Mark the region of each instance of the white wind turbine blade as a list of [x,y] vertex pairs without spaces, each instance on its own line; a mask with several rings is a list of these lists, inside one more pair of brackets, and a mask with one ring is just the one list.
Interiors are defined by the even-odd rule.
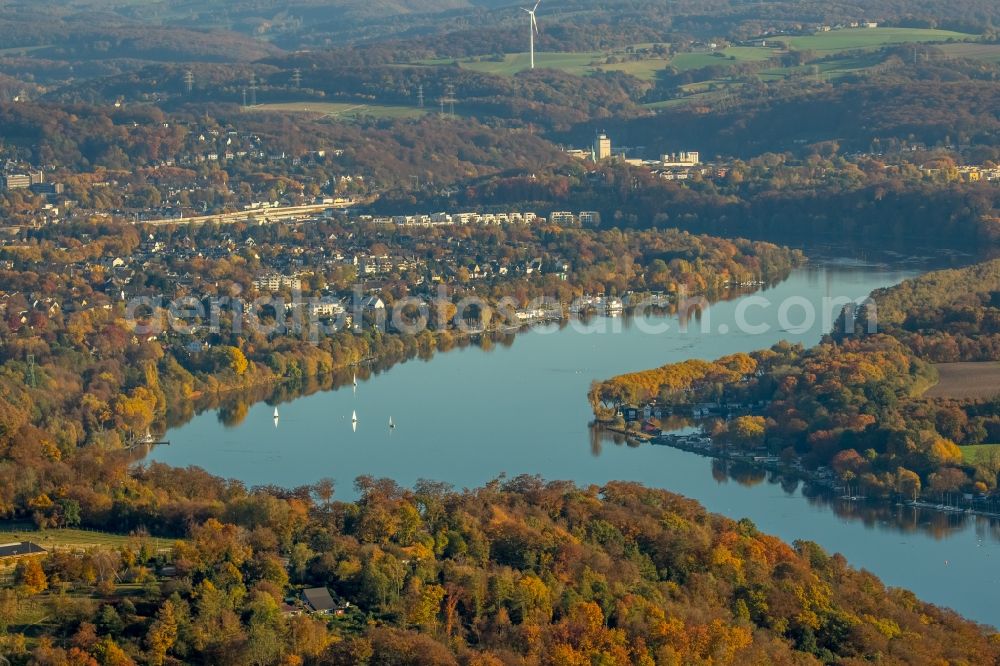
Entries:
[[537,12],[538,7],[540,4],[541,0],[537,0],[537,1],[532,10],[533,14],[536,10]]
[[540,34],[540,33],[537,22],[534,12],[531,12],[530,17],[531,15],[531,23],[534,30],[536,34]]

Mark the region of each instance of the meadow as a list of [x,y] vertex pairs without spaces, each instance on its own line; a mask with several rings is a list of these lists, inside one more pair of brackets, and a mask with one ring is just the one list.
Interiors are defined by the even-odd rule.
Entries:
[[960,58],[975,60],[979,60],[996,64],[1000,64],[1000,44],[962,43],[949,43],[938,46],[946,56]]
[[[644,80],[653,80],[659,72],[671,66],[683,71],[714,65],[726,65],[738,61],[758,61],[768,59],[776,53],[773,49],[761,47],[730,47],[717,51],[681,53],[669,58],[652,55],[635,55],[626,51],[550,52],[536,52],[535,57],[536,68],[547,68],[560,70],[574,75],[583,76],[600,71],[620,71]],[[505,54],[501,60],[486,56],[461,59],[428,59],[413,63],[428,66],[437,66],[457,64],[464,69],[501,76],[512,76],[522,71],[530,69],[530,54],[526,52]],[[651,45],[635,45],[634,50],[646,49]]]
[[981,444],[977,445],[960,446],[962,453],[964,462],[970,464],[990,463],[996,456],[1000,456],[1000,444]]
[[165,550],[172,547],[174,540],[156,537],[143,536],[139,537],[98,531],[75,529],[53,529],[39,530],[29,523],[0,523],[0,544],[21,541],[30,541],[50,550],[59,549],[118,548],[131,542],[145,540],[151,543],[156,550]]
[[[758,46],[732,46],[713,51],[705,50],[677,53],[671,59],[650,54],[638,57],[631,53],[652,46],[647,44],[636,45],[629,50],[572,52],[535,52],[536,68],[557,69],[573,75],[584,76],[601,71],[620,71],[643,80],[653,80],[668,66],[682,72],[713,66],[724,67],[742,62],[760,62],[779,56],[787,49],[810,51],[820,55],[835,55],[842,52],[872,51],[892,44],[941,42],[945,51],[961,57],[973,57],[1000,62],[1000,46],[964,43],[976,36],[942,29],[874,28],[839,29],[807,35],[774,38]],[[876,63],[862,53],[845,53],[843,57],[801,67],[775,67],[759,73],[762,80],[771,81],[795,75],[813,75],[831,80],[859,71]],[[481,56],[457,60],[448,58],[423,60],[413,63],[426,66],[443,66],[457,64],[462,68],[491,75],[512,76],[530,68],[530,54],[526,52],[505,54],[501,57]]]
[[945,42],[951,40],[961,41],[973,39],[975,35],[944,30],[883,27],[881,28],[850,28],[834,30],[807,35],[775,38],[790,48],[802,51],[809,50],[819,53],[839,52],[848,50],[873,49],[895,44],[938,42]]

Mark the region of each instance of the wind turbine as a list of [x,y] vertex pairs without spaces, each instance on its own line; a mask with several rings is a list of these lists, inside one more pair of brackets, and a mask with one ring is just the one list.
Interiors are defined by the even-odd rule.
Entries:
[[535,69],[535,59],[534,38],[536,33],[538,33],[538,29],[536,17],[536,12],[541,0],[537,0],[537,1],[533,9],[520,8],[529,14],[530,19],[529,23],[530,49],[530,68]]

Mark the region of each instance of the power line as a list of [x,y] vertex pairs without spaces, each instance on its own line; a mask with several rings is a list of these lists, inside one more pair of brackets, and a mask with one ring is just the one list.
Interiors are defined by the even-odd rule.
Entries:
[[257,81],[255,74],[251,74],[249,89],[250,91],[250,106],[256,106],[257,102],[256,93],[258,88]]
[[33,388],[37,388],[37,382],[35,372],[35,358],[33,354],[28,354],[26,359],[28,364],[27,373],[27,377],[28,385]]
[[455,116],[455,88],[453,84],[448,84],[445,89],[445,93],[441,100],[441,105],[442,109],[441,112],[444,116],[444,107],[446,103],[449,107],[450,116]]
[[190,70],[185,70],[184,81],[186,89],[188,94],[192,93],[193,89],[194,81],[194,73]]

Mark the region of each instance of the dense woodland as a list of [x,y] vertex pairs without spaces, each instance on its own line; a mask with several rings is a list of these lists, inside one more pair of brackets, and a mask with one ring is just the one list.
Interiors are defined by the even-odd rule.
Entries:
[[[736,522],[706,513],[698,504],[669,493],[622,483],[586,488],[523,477],[460,493],[427,481],[405,491],[388,481],[363,478],[356,481],[357,503],[334,502],[331,482],[281,492],[271,489],[247,490],[197,473],[153,467],[125,486],[150,488],[158,501],[196,504],[213,517],[195,525],[170,554],[177,574],[157,584],[153,573],[160,559],[141,538],[115,552],[55,556],[18,566],[17,587],[0,597],[0,620],[15,633],[8,638],[12,663],[59,664],[203,663],[224,664],[647,664],[994,663],[1000,656],[995,640],[979,627],[919,601],[906,591],[886,589],[873,575],[851,569],[840,556],[830,556],[813,543],[786,544],[758,532],[750,521]],[[347,612],[332,618],[282,615],[281,603],[288,584],[329,586]],[[16,622],[17,607],[38,604],[61,617],[52,636],[27,646]],[[118,577],[143,583],[143,593],[129,596],[117,588]]]
[[[572,171],[530,178],[502,174],[481,179],[446,197],[431,193],[418,195],[427,207],[496,205],[513,200],[554,208],[577,207],[600,211],[603,223],[635,228],[678,227],[703,233],[744,234],[775,239],[825,235],[863,239],[940,240],[953,247],[993,240],[998,230],[996,220],[1000,214],[1000,190],[991,183],[964,183],[946,169],[932,178],[911,163],[872,158],[846,159],[835,142],[824,142],[802,159],[790,154],[767,153],[749,159],[729,162],[724,178],[698,176],[683,182],[661,180],[644,168],[620,164],[603,164],[584,174]],[[387,193],[376,205],[382,211],[403,211],[415,195]],[[930,163],[943,157],[922,151],[920,158]],[[942,163],[954,168],[954,162],[946,157]],[[935,219],[935,225],[924,224],[925,219]]]
[[903,342],[919,357],[935,362],[990,361],[1000,358],[1000,263],[993,261],[962,270],[939,271],[906,282],[892,289],[881,290],[872,295],[878,307],[877,316],[880,328]]
[[922,77],[915,73],[904,77],[884,76],[836,85],[803,85],[798,82],[758,90],[758,95],[743,95],[711,113],[683,106],[662,111],[654,117],[640,118],[624,123],[605,123],[626,145],[699,145],[706,154],[750,156],[769,151],[795,150],[796,145],[813,144],[834,139],[850,150],[882,152],[904,143],[934,145],[952,144],[997,145],[1000,123],[997,86],[992,79],[980,80],[955,74],[952,67],[946,79]]
[[[152,25],[180,34],[192,28],[226,31],[259,49],[269,44],[288,50],[323,47],[346,42],[363,42],[376,51],[380,42],[403,44],[409,51],[421,45],[460,49],[466,40],[502,44],[510,39],[510,25],[519,18],[508,3],[497,0],[377,0],[373,2],[302,0],[263,3],[253,0],[230,2],[219,0],[134,5],[88,0],[84,2],[10,2],[0,27],[3,43],[13,46],[51,45],[77,35],[97,33],[108,41],[139,27]],[[834,5],[816,0],[770,0],[764,3],[736,0],[685,1],[666,4],[649,0],[615,0],[598,4],[590,0],[566,0],[546,10],[556,19],[560,28],[545,36],[549,45],[567,50],[650,41],[643,36],[667,33],[704,39],[729,35],[746,39],[770,30],[794,29],[805,23],[839,22],[874,16],[892,24],[980,32],[1000,23],[996,6],[987,0],[966,0],[956,5],[939,0],[844,2]],[[219,48],[207,41],[194,40],[186,51],[192,61]],[[237,59],[246,53],[237,48],[227,57]],[[153,59],[159,59],[156,49],[145,49]]]

